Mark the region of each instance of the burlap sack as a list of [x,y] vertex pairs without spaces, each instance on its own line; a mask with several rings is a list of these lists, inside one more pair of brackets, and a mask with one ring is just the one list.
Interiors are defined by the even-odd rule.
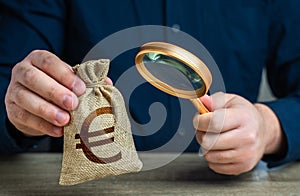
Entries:
[[61,175],[59,185],[72,185],[90,180],[102,178],[108,176],[117,175],[125,173],[141,171],[142,163],[138,157],[133,141],[130,124],[125,108],[123,99],[121,94],[114,86],[106,84],[103,80],[106,78],[109,67],[109,60],[105,59],[94,61],[89,61],[81,64],[74,67],[74,71],[86,84],[86,90],[85,94],[79,97],[80,102],[78,108],[71,112],[71,120],[69,124],[64,127],[64,148]]

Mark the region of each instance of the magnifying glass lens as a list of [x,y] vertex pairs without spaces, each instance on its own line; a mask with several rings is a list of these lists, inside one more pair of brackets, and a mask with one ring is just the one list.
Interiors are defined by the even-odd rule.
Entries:
[[201,77],[192,69],[183,63],[176,59],[159,53],[154,52],[150,52],[144,55],[143,61],[146,69],[150,71],[152,75],[162,82],[167,84],[177,89],[188,91],[192,91],[200,89],[203,87],[204,83]]
[[206,107],[201,102],[199,98],[207,93],[212,81],[212,77],[210,72],[206,65],[198,57],[186,50],[175,45],[163,42],[149,42],[142,46],[135,59],[137,69],[142,76],[150,83],[157,88],[169,94],[182,98],[189,99],[195,106],[200,113],[207,113],[208,111]]

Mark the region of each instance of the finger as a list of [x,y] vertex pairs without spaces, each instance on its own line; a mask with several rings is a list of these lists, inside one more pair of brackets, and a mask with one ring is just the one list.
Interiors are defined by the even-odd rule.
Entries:
[[240,163],[229,163],[225,164],[219,163],[208,163],[209,168],[210,168],[214,171],[221,174],[232,175],[238,175],[242,173],[250,171],[255,166],[249,167],[251,166],[245,166],[244,164]]
[[42,118],[52,124],[58,126],[62,126],[66,125],[69,121],[70,118],[69,113],[50,103],[43,99],[39,96],[33,93],[24,87],[20,85],[16,85],[16,86],[13,91],[15,91],[14,96],[11,98],[18,106],[39,117]]
[[8,112],[8,117],[12,123],[13,121],[15,126],[15,127],[20,130],[24,133],[28,135],[36,136],[45,135],[49,135],[55,137],[59,137],[63,135],[63,128],[61,127],[55,126],[51,124],[43,119],[32,114],[13,103],[11,103],[10,105],[9,103],[10,111],[15,111],[13,112]]
[[194,127],[198,130],[208,132],[220,133],[223,129],[223,127],[225,116],[226,111],[225,109],[221,109],[213,112],[207,113],[201,115],[197,114],[194,116],[193,121]]
[[228,131],[234,129],[239,128],[241,124],[241,117],[238,110],[234,108],[230,108],[228,109],[219,109],[209,113],[198,115],[200,114],[196,114],[193,119],[193,124],[196,129],[200,131],[215,133],[220,133]]
[[16,71],[19,75],[23,75],[25,77],[18,77],[18,81],[27,88],[34,92],[35,92],[44,98],[67,110],[73,110],[77,107],[78,103],[78,99],[76,95],[71,91],[65,87],[58,83],[52,78],[40,70],[35,67],[31,66],[25,62],[23,64],[18,67]]
[[227,144],[227,147],[226,145],[222,146],[219,145],[219,139],[220,135],[221,134],[198,131],[196,134],[196,138],[198,142],[201,146],[203,152],[207,152],[213,150],[222,150],[226,149],[226,150],[231,148],[232,147],[231,144]]
[[33,128],[26,127],[23,125],[19,125],[18,123],[14,125],[16,126],[15,127],[21,132],[28,137],[38,136],[42,136],[46,135],[46,134],[39,131],[33,129]]
[[226,144],[228,145],[223,147],[225,148],[219,149],[220,145],[219,144],[218,145],[219,141],[220,134],[204,132],[199,131],[199,132],[196,133],[196,138],[198,142],[201,146],[201,147],[205,152],[207,151],[214,150],[218,150],[229,149],[229,146],[231,149],[231,144]]
[[220,134],[216,133],[203,132],[200,134],[196,133],[196,136],[197,140],[202,147],[208,150],[226,150],[238,148],[244,144],[240,142],[246,140],[247,135],[243,134],[243,131],[239,129],[235,129],[230,131],[224,132]]
[[106,77],[105,80],[106,83],[110,85],[114,85],[113,84],[112,80],[108,77]]
[[200,144],[202,143],[203,137],[203,135],[207,132],[200,131],[196,131],[196,134],[195,134],[197,142]]
[[241,161],[238,159],[238,155],[236,150],[234,149],[230,149],[232,150],[211,150],[207,151],[207,152],[204,156],[205,159],[210,163],[217,163],[221,164],[236,163]]
[[65,63],[58,58],[58,57],[51,53],[47,51],[35,50],[37,51],[34,51],[28,56],[28,60],[35,66],[47,74],[66,87],[71,90],[77,95],[81,95],[85,92],[85,88],[86,88],[84,83],[79,77],[75,75],[70,66]]

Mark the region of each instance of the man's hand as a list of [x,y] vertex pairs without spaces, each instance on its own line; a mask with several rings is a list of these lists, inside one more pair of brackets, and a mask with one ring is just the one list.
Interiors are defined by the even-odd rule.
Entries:
[[206,105],[211,112],[201,115],[197,113],[193,120],[194,125],[197,130],[196,137],[204,152],[204,157],[207,161],[210,168],[216,172],[224,174],[237,175],[249,171],[255,167],[264,154],[274,154],[278,152],[283,142],[283,135],[279,121],[271,109],[262,104],[253,104],[241,97],[233,94],[216,93],[210,97],[206,96],[200,99]]
[[68,111],[74,110],[78,104],[78,99],[77,97],[85,92],[85,85],[81,79],[74,74],[70,66],[65,63],[52,53],[45,51],[37,50],[32,52],[22,61],[15,65],[13,69],[10,83],[6,94],[5,101],[8,118],[14,126],[25,134],[30,136],[47,135],[58,137],[63,135],[63,126],[69,122],[70,118]]

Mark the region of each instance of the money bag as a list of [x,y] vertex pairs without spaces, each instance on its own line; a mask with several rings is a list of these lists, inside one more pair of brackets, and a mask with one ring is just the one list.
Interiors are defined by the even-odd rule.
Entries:
[[61,173],[59,183],[61,185],[72,185],[95,179],[127,173],[140,171],[142,167],[142,163],[139,158],[135,148],[132,136],[130,123],[127,114],[123,98],[120,92],[112,85],[107,84],[104,80],[107,75],[110,61],[107,58],[98,60],[88,61],[74,67],[73,70],[86,84],[86,92],[79,97],[79,104],[76,110],[70,112],[71,119],[68,125],[64,126],[64,148]]

